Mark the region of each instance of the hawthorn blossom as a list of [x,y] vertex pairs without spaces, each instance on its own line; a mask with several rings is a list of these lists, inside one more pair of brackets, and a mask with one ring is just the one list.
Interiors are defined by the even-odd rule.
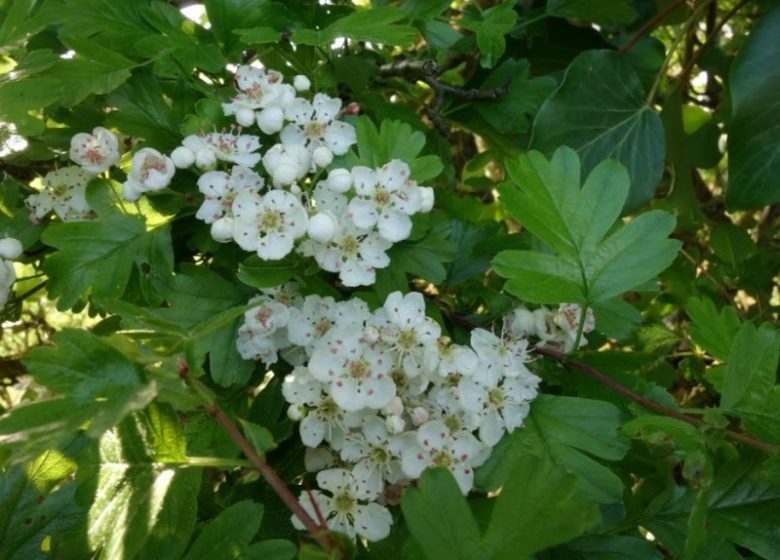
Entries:
[[352,471],[355,480],[356,488],[370,495],[378,495],[382,493],[385,482],[395,484],[405,478],[401,469],[400,454],[403,447],[403,442],[389,433],[383,420],[377,416],[366,416],[362,420],[361,426],[346,437],[346,442],[342,448],[340,454],[342,460],[354,464]]
[[[579,328],[582,307],[578,304],[561,304],[559,308],[552,318],[553,322],[561,329],[563,335],[562,340],[565,352],[568,352],[572,350],[576,340],[576,336]],[[595,327],[595,320],[593,312],[591,308],[587,308],[585,318],[579,343],[580,347],[587,344],[587,339],[582,335],[592,332]]]
[[471,345],[479,359],[479,365],[477,369],[496,380],[505,377],[517,377],[523,375],[532,375],[525,364],[531,361],[531,357],[529,353],[527,340],[510,337],[501,338],[483,329],[474,329],[471,334]]
[[60,219],[65,222],[88,220],[92,218],[93,214],[86,200],[86,186],[93,176],[81,168],[74,166],[69,166],[49,172],[43,179],[44,188],[37,194],[30,195],[25,201],[28,208],[32,211],[31,220],[38,222],[53,210]]
[[[220,160],[252,168],[261,160],[261,154],[257,153],[261,146],[258,136],[237,134],[225,132],[213,132],[205,135],[200,134],[187,136],[183,141],[183,146],[188,148],[196,154],[196,162],[202,152],[211,153],[215,157]],[[205,163],[199,167],[209,167]]]
[[469,432],[465,430],[451,432],[444,422],[440,420],[432,420],[419,427],[415,435],[416,443],[407,447],[402,452],[402,468],[405,475],[413,479],[417,479],[425,468],[435,466],[447,468],[453,475],[460,489],[465,496],[473,487],[474,469],[483,463],[486,458],[486,447]]
[[263,156],[263,165],[271,177],[272,181],[275,186],[288,186],[301,179],[306,176],[311,166],[311,153],[303,147],[298,145],[274,144]]
[[106,171],[119,160],[118,140],[115,134],[103,127],[95,127],[92,134],[84,133],[79,133],[72,136],[69,154],[71,160],[88,172],[96,175]]
[[244,250],[257,252],[259,257],[266,260],[280,260],[292,251],[296,239],[304,235],[307,228],[307,214],[299,199],[289,192],[278,190],[271,191],[261,197],[255,192],[245,190],[236,196],[232,208],[234,218],[234,239]]
[[[223,114],[227,116],[234,115],[241,126],[249,126],[254,123],[256,117],[261,130],[268,135],[280,131],[283,123],[283,109],[295,99],[295,89],[288,84],[283,84],[281,73],[271,70],[261,69],[241,64],[236,71],[234,81],[238,91],[231,102],[222,104]],[[279,112],[282,119],[269,119],[269,113]],[[272,120],[278,122],[278,126],[268,126]]]
[[18,258],[22,252],[22,246],[20,241],[14,238],[9,237],[0,240],[0,310],[4,307],[8,300],[11,288],[16,280],[16,273],[12,261]]
[[[357,536],[370,541],[378,541],[388,536],[392,522],[392,516],[387,508],[371,501],[374,497],[358,486],[354,475],[347,469],[328,469],[319,472],[316,477],[318,486],[324,491],[315,490],[303,493],[299,499],[300,504],[312,518],[317,519],[321,515],[330,530],[341,532],[353,540]],[[293,514],[292,523],[299,531],[305,528],[298,518]]]
[[366,167],[358,166],[351,169],[356,196],[349,202],[348,215],[357,227],[367,229],[377,226],[380,235],[389,241],[396,242],[408,238],[412,227],[410,216],[420,210],[422,201],[422,194],[417,184],[409,179],[410,173],[408,165],[398,160],[393,160],[378,170],[372,170]]
[[133,157],[130,172],[123,186],[123,196],[128,200],[132,201],[136,200],[144,193],[152,191],[159,191],[168,186],[175,173],[175,165],[170,158],[151,148],[141,148]]
[[395,384],[390,375],[392,364],[392,357],[384,349],[367,344],[362,332],[350,327],[332,330],[312,354],[309,364],[310,371],[315,378],[328,384],[329,393],[338,405],[348,411],[357,411],[363,408],[382,409],[395,397]]
[[295,308],[290,309],[289,331],[290,341],[295,344],[306,348],[310,354],[313,350],[315,345],[333,328],[354,328],[362,331],[364,323],[370,315],[366,303],[360,300],[351,300],[344,302],[337,302],[331,297],[322,297],[318,295],[309,295],[305,299],[301,309]]
[[206,196],[196,215],[197,218],[209,224],[224,217],[232,217],[232,208],[233,202],[237,195],[245,191],[258,193],[264,184],[263,179],[253,171],[243,166],[237,165],[232,168],[230,175],[221,171],[210,171],[203,174],[197,182],[200,192]]
[[341,108],[342,103],[340,99],[330,97],[321,93],[317,93],[312,102],[298,97],[285,108],[285,117],[293,123],[286,126],[280,133],[280,138],[284,144],[295,144],[304,145],[312,151],[320,146],[324,146],[336,155],[343,155],[356,141],[355,129],[350,124],[336,120]]

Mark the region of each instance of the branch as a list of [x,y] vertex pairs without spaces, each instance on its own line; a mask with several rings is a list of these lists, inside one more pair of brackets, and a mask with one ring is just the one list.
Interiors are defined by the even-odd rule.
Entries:
[[[589,376],[626,397],[630,400],[651,411],[683,421],[697,427],[707,424],[701,419],[681,412],[651,400],[635,392],[587,364],[579,360],[571,359],[563,352],[543,346],[534,345],[529,348],[540,354],[554,359],[569,370],[575,369]],[[730,430],[725,430],[726,438],[769,453],[777,451],[777,446],[760,440],[747,434]],[[454,322],[467,328],[483,328],[478,324],[464,317],[453,314],[447,316]]]
[[675,0],[666,6],[666,7],[644,23],[640,29],[624,44],[619,48],[619,52],[624,53],[631,49],[639,40],[668,15],[673,11],[685,3],[686,0]]
[[275,471],[258,453],[223,410],[211,399],[205,386],[196,379],[190,378],[188,364],[181,362],[179,370],[179,377],[194,388],[196,392],[204,401],[206,410],[236,444],[249,461],[254,469],[260,473],[268,484],[306,528],[312,538],[326,551],[332,551],[338,547],[323,533],[324,527],[315,522],[302,506],[284,482]]

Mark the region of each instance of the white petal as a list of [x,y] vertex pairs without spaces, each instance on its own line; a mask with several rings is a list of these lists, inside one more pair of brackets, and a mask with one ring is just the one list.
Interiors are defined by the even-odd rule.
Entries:
[[336,468],[321,471],[317,474],[316,478],[319,488],[323,489],[335,494],[340,492],[345,489],[351,488],[353,483],[353,477],[350,471],[344,469]]
[[360,228],[367,229],[371,228],[377,223],[378,217],[376,207],[373,203],[356,197],[349,202],[348,209],[348,215],[355,225]]
[[314,414],[310,413],[301,421],[300,428],[300,435],[303,444],[308,447],[317,447],[324,439],[326,432],[326,424]]
[[356,533],[369,541],[377,541],[385,538],[389,535],[392,522],[392,516],[387,508],[375,503],[370,503],[364,506],[359,506],[355,508],[354,520]]
[[381,236],[391,242],[397,242],[408,238],[411,232],[412,226],[412,222],[408,215],[393,209],[387,209],[378,217],[378,228]]
[[342,155],[346,153],[350,147],[356,143],[356,133],[354,127],[347,123],[339,121],[334,121],[326,127],[323,138],[327,147],[336,155]]

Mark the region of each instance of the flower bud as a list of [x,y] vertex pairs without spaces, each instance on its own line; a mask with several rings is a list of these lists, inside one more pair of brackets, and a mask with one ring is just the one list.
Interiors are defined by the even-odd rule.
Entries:
[[404,411],[404,407],[403,402],[401,398],[396,395],[391,401],[382,411],[386,415],[396,415],[400,416]]
[[307,231],[308,237],[317,242],[322,243],[326,243],[330,241],[335,234],[337,225],[335,220],[330,213],[323,211],[316,214],[309,219]]
[[513,311],[509,325],[510,331],[516,336],[521,337],[536,336],[536,319],[533,312],[524,307],[519,307]]
[[293,84],[294,88],[298,91],[308,91],[311,86],[311,82],[306,76],[302,75],[296,75],[293,80]]
[[299,197],[302,193],[303,192],[301,188],[297,183],[292,183],[294,184],[290,185],[289,190],[294,195]]
[[200,169],[205,171],[210,170],[216,167],[217,160],[216,156],[210,149],[206,148],[199,149],[195,155],[195,165]]
[[211,226],[211,234],[214,240],[221,243],[229,242],[233,240],[233,218],[223,217],[213,222]]
[[249,127],[255,123],[255,113],[253,109],[246,107],[241,107],[235,112],[236,121],[240,126],[245,127]]
[[0,240],[0,258],[11,260],[15,260],[22,254],[23,250],[21,242],[17,239],[10,237]]
[[351,173],[346,169],[340,168],[331,170],[328,176],[326,184],[329,189],[337,193],[344,193],[348,191],[352,184],[352,178]]
[[312,157],[314,162],[318,167],[323,168],[328,166],[333,160],[333,153],[326,146],[321,146],[316,148],[313,152]]
[[381,334],[378,328],[371,325],[367,325],[364,330],[364,337],[367,342],[372,343],[376,342],[381,338]]
[[389,434],[395,435],[399,434],[403,432],[405,427],[405,423],[401,417],[397,415],[392,415],[387,417],[385,421],[385,426]]
[[410,415],[412,422],[415,426],[419,426],[423,424],[429,420],[430,414],[425,408],[421,407],[416,407],[411,411]]
[[289,185],[296,181],[301,168],[293,161],[290,158],[282,157],[273,172],[272,176],[274,185],[279,186]]
[[287,408],[287,415],[292,421],[297,422],[303,419],[306,415],[306,411],[304,405],[293,405]]
[[129,179],[123,183],[122,188],[122,195],[123,199],[131,202],[135,202],[142,196],[143,192],[134,182]]
[[262,111],[257,114],[257,123],[262,132],[266,134],[273,134],[278,132],[283,128],[284,120],[284,114],[281,108],[273,106],[262,110]]
[[429,187],[419,186],[421,198],[420,207],[419,211],[424,213],[429,212],[432,210],[434,203],[434,193],[433,188]]
[[180,169],[190,168],[195,161],[195,154],[191,149],[184,146],[180,146],[173,150],[170,157],[176,167]]

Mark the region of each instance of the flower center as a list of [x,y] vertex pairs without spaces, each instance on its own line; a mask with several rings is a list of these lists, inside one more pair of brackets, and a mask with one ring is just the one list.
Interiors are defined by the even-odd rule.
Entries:
[[322,337],[328,332],[332,325],[331,321],[326,317],[322,317],[315,325],[315,332],[318,336]]
[[504,396],[502,390],[495,388],[488,391],[488,402],[492,405],[499,407],[503,405],[504,401]]
[[340,239],[339,244],[339,248],[342,254],[346,256],[356,256],[358,252],[359,246],[359,242],[355,237],[349,236],[345,236]]
[[339,513],[343,514],[347,514],[351,513],[355,505],[355,500],[349,493],[343,492],[334,495],[332,502],[334,509]]
[[377,464],[384,464],[388,462],[390,458],[390,454],[383,447],[377,446],[372,448],[369,454],[371,461]]
[[283,224],[283,219],[280,211],[273,210],[267,210],[260,216],[259,225],[262,230],[274,230],[279,231]]
[[325,125],[315,121],[314,121],[307,124],[304,131],[304,136],[308,138],[320,138],[324,133],[325,129]]
[[374,201],[377,206],[382,207],[389,206],[391,202],[391,196],[389,192],[385,189],[378,187],[374,191],[374,196],[373,194]]
[[454,462],[452,456],[448,453],[444,451],[441,451],[436,453],[433,457],[433,463],[438,466],[449,468]]
[[462,422],[458,416],[454,415],[448,415],[443,418],[444,425],[452,432],[457,432],[461,430],[463,426]]
[[317,412],[320,417],[327,419],[333,419],[339,416],[340,407],[329,397],[322,400],[317,407]]
[[371,369],[370,364],[367,360],[361,359],[361,360],[350,361],[348,368],[349,376],[356,380],[360,380],[369,377]]
[[166,165],[164,160],[160,158],[153,156],[145,158],[142,167],[142,176],[145,181],[148,177],[151,171],[154,170],[164,173],[166,170]]
[[397,337],[397,343],[399,347],[406,350],[410,350],[416,347],[418,344],[416,333],[413,329],[407,329],[400,332]]

